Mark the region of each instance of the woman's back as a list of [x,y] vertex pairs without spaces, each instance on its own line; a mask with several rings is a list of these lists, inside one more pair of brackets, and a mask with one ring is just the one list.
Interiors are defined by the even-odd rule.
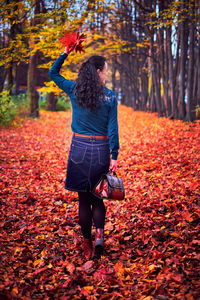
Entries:
[[80,103],[77,98],[76,93],[76,83],[72,81],[66,79],[59,74],[60,69],[67,55],[60,55],[53,65],[49,73],[51,78],[61,89],[67,93],[70,98],[72,105],[72,121],[71,128],[73,132],[81,134],[90,135],[109,135],[109,141],[112,157],[115,161],[117,158],[119,146],[118,130],[117,113],[117,100],[114,92],[108,88],[104,87],[103,88],[104,99],[99,99],[98,103],[96,108],[90,109],[86,106]]

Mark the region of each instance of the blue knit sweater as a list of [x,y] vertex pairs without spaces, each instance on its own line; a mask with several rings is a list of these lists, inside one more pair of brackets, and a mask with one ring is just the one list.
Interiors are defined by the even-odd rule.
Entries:
[[94,112],[89,110],[85,107],[80,106],[76,100],[74,93],[75,82],[67,80],[59,74],[60,69],[64,61],[68,54],[61,54],[55,62],[49,72],[51,78],[58,86],[62,90],[67,93],[70,98],[72,106],[72,121],[71,128],[73,132],[86,135],[109,135],[109,143],[112,155],[112,159],[116,160],[118,155],[119,145],[118,127],[117,114],[117,100],[114,92],[108,88],[104,87],[105,101],[100,101],[98,110]]

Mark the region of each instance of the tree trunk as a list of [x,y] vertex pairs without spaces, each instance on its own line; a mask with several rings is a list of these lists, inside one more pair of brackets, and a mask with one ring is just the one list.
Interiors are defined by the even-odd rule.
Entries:
[[[194,96],[193,98],[193,94],[194,72],[194,44],[195,46],[194,37],[194,25],[193,20],[190,20],[189,29],[189,38],[190,42],[189,47],[189,57],[188,76],[188,90],[187,113],[187,118],[186,116],[187,121],[191,121],[190,122],[195,120],[195,110],[197,102],[196,102]],[[190,2],[193,6],[193,12],[194,10],[194,1]]]
[[[13,58],[10,63],[8,69],[7,67],[7,72],[4,84],[5,86],[4,88],[8,91],[10,95],[11,95],[13,87],[14,82],[13,69],[14,67]],[[16,25],[14,18],[10,18],[10,24],[7,25],[11,28],[10,29],[8,36],[8,42],[13,41],[16,37],[17,32]],[[12,9],[14,12],[16,8],[17,11],[17,6],[13,1],[7,0],[6,0],[6,4],[11,7],[11,9],[9,13],[12,14]],[[15,50],[14,47],[12,47],[12,54]],[[13,9],[12,7],[13,5]]]
[[[199,25],[198,36],[199,34],[198,38],[198,42],[197,55],[197,97],[196,95],[197,99],[197,119],[200,119],[200,27]],[[200,0],[198,1],[199,3],[199,8],[198,12],[200,13]]]
[[154,49],[153,40],[153,36],[151,36],[150,47],[151,55],[150,53],[151,61],[151,69],[152,83],[154,86],[155,93],[156,107],[158,114],[159,118],[160,117],[163,115],[162,110],[161,100],[160,89],[160,80],[158,78],[158,72],[157,61],[155,60]]
[[171,46],[172,48],[171,41],[171,27],[167,27],[166,32],[166,39],[168,55],[169,69],[169,75],[170,93],[171,97],[172,115],[169,117],[173,118],[177,118],[178,117],[178,113],[176,97],[175,92],[175,82],[174,73],[173,60],[172,51]]
[[171,113],[171,106],[168,97],[168,78],[167,74],[166,69],[164,50],[164,31],[162,27],[160,30],[159,28],[159,49],[160,59],[161,69],[161,73],[163,88],[163,100],[166,113],[166,114],[168,117]]
[[[166,38],[163,37],[166,36],[166,27],[163,27],[159,29],[159,48],[160,56],[161,74],[163,86],[163,104],[165,108],[165,112],[167,117],[171,116],[172,111],[171,100],[169,96],[169,66],[168,51],[168,47],[166,39]],[[163,10],[167,9],[169,4],[169,1],[164,0],[166,1],[159,0],[159,12],[163,12]]]
[[[30,57],[28,72],[27,85],[28,93],[29,111],[29,115],[32,117],[39,117],[39,103],[38,105],[39,96],[36,88],[37,68],[37,61],[38,51],[35,51],[37,52]],[[34,27],[38,25],[40,21],[38,18],[37,14],[41,13],[40,12],[40,6],[41,4],[43,9],[43,3],[39,0],[34,0],[32,1],[34,9],[33,26]],[[35,43],[34,37],[33,36],[33,46]]]
[[4,88],[5,83],[6,79],[6,70],[2,65],[0,68],[0,94]]
[[39,98],[39,95],[36,89],[37,68],[37,51],[35,54],[30,57],[30,60],[28,70],[27,86],[28,92],[29,111],[29,115],[32,117],[39,117],[39,106],[38,102]]
[[149,104],[150,111],[154,113],[155,111],[156,113],[156,104],[155,95],[155,91],[153,83],[152,83],[151,87],[150,102],[150,106]]
[[132,107],[135,109],[137,109],[136,104],[136,100],[132,91],[131,84],[132,84],[131,81],[132,78],[130,78],[131,76],[129,67],[130,63],[129,64],[130,55],[126,53],[127,54],[122,54],[120,58],[121,58],[121,64],[120,69],[121,67],[120,76],[120,81],[122,92],[122,104]]
[[142,101],[141,105],[141,109],[144,111],[148,110],[147,109],[148,93],[148,75],[146,71],[142,71],[141,78],[141,101]]
[[112,88],[115,92],[116,88],[116,73],[117,69],[116,64],[116,60],[117,59],[113,58],[112,63]]
[[[179,80],[178,75],[179,77],[180,67],[180,53],[179,55],[180,49],[180,30],[178,29],[177,32],[178,43],[177,44],[177,49],[175,63],[174,73],[175,87],[175,95],[177,103],[177,110],[178,108],[179,91],[179,86],[178,84]],[[180,24],[178,24],[178,26],[179,28]]]
[[[180,44],[181,48],[180,67],[180,101],[179,114],[179,118],[183,121],[186,115],[186,105],[185,100],[186,80],[186,68],[187,52],[188,34],[186,21],[184,18],[181,22],[180,27]],[[185,8],[185,3],[183,3],[181,4],[183,12]],[[182,17],[183,19],[184,17],[184,12]]]
[[6,70],[6,75],[3,87],[5,89],[8,91],[9,95],[11,95],[13,87],[13,81],[14,83],[13,76],[13,63],[11,62],[9,67]]
[[47,103],[47,110],[52,111],[56,111],[56,108],[57,98],[53,92],[50,93],[49,94],[48,92],[46,101]]

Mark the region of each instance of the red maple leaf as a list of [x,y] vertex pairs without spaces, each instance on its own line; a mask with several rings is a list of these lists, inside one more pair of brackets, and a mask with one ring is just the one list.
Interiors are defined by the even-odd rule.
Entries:
[[76,52],[79,51],[80,53],[85,51],[82,44],[85,38],[86,38],[85,34],[81,34],[78,32],[72,32],[66,31],[64,35],[65,36],[59,39],[59,40],[65,48],[66,46],[68,51],[70,48],[71,50]]

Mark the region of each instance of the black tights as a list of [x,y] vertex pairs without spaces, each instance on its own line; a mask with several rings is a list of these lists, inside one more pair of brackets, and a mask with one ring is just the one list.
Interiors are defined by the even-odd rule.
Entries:
[[84,238],[90,239],[91,237],[92,219],[94,222],[94,224],[96,228],[104,228],[106,210],[103,201],[103,199],[100,199],[95,196],[90,192],[78,192],[79,198],[79,221],[81,228],[82,233]]

